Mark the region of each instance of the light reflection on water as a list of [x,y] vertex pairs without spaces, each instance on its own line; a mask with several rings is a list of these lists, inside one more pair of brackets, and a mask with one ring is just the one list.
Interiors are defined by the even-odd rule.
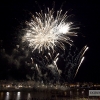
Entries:
[[88,94],[88,91],[84,90],[80,91],[79,90],[73,91],[69,90],[71,91],[66,91],[64,92],[63,90],[62,94],[62,96],[60,92],[55,92],[57,93],[53,92],[48,91],[50,92],[44,91],[46,92],[40,91],[33,92],[35,91],[31,92],[33,91],[29,92],[19,92],[21,91],[17,92],[0,92],[0,100],[100,100],[100,98],[98,97],[90,97],[86,94]]
[[6,92],[5,100],[9,100],[9,92]]
[[31,96],[29,92],[27,95],[27,100],[30,100],[31,98]]
[[20,92],[17,92],[17,95],[16,100],[20,100],[21,99],[21,95]]

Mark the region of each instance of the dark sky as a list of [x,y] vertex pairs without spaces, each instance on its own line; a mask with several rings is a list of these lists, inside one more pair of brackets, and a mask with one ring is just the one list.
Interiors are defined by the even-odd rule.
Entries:
[[[76,25],[80,26],[80,30],[78,30],[79,34],[79,37],[76,39],[75,44],[80,50],[84,45],[88,45],[89,49],[86,53],[85,55],[85,59],[79,70],[79,71],[75,79],[77,81],[87,81],[100,82],[100,59],[100,47],[99,43],[100,33],[99,23],[100,17],[99,4],[100,3],[95,0],[90,2],[86,0],[87,1],[83,0],[78,1],[74,0],[70,1],[68,0],[62,1],[64,0],[56,0],[55,3],[55,10],[59,10],[60,7],[62,7],[63,12],[69,10],[68,15],[69,15],[73,14],[74,16],[70,18],[70,20],[75,22],[76,24]],[[37,12],[41,9],[43,9],[47,7],[52,8],[54,4],[52,0],[43,1],[45,0],[43,0],[34,2],[34,0],[27,0],[22,2],[21,0],[4,0],[0,1],[0,40],[3,40],[3,47],[0,48],[6,48],[6,49],[9,54],[10,50],[16,46],[14,45],[18,43],[18,39],[19,33],[18,33],[20,29],[25,27],[23,24],[25,21],[30,19],[30,15],[29,12],[35,13],[37,10]],[[3,79],[7,77],[6,75],[4,76],[8,71],[9,69],[9,67],[3,69],[1,74],[0,78]],[[21,70],[22,72],[20,73],[21,77],[24,77],[25,72]],[[0,64],[0,68],[2,69],[2,67]],[[15,71],[16,73],[17,75],[17,71]],[[13,73],[12,75],[14,75]],[[21,26],[22,25],[24,26]]]

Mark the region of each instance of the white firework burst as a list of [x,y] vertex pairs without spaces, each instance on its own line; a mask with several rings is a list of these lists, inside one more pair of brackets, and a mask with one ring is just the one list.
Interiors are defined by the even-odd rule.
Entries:
[[36,12],[36,16],[34,15],[32,16],[32,20],[29,22],[27,22],[27,25],[30,27],[26,29],[26,33],[25,34],[22,38],[23,43],[24,42],[27,41],[29,44],[29,48],[30,46],[33,50],[31,51],[38,50],[40,53],[40,51],[47,50],[53,50],[54,52],[55,48],[55,47],[59,47],[63,49],[64,50],[65,48],[64,43],[67,43],[71,45],[71,42],[73,42],[70,38],[69,36],[76,36],[76,33],[75,32],[71,32],[73,23],[71,22],[66,22],[67,16],[67,11],[66,13],[62,15],[62,10],[59,11],[58,10],[55,18],[54,14],[54,10],[49,10],[49,9],[48,7],[47,13],[43,13],[42,11],[39,13]]

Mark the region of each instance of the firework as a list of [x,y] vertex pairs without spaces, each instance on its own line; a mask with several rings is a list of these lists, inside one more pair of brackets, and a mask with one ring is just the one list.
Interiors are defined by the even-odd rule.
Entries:
[[73,28],[73,23],[71,22],[67,22],[67,11],[66,13],[62,15],[62,10],[59,11],[58,10],[55,18],[54,14],[54,10],[49,10],[49,9],[48,7],[47,13],[43,13],[43,11],[42,11],[39,13],[36,12],[36,16],[34,15],[32,16],[32,20],[30,22],[26,22],[28,26],[28,28],[24,30],[26,30],[26,31],[25,35],[22,37],[22,41],[24,42],[28,42],[30,48],[31,47],[33,49],[32,51],[38,50],[40,54],[40,52],[46,50],[55,51],[55,48],[60,48],[64,50],[65,50],[65,46],[64,43],[67,43],[71,45],[73,41],[70,38],[70,36],[76,36],[78,35],[74,32],[71,32],[71,31]]
[[86,46],[84,47],[83,48],[80,53],[79,64],[74,77],[76,77],[78,71],[81,65],[85,58],[84,56],[85,52],[90,48]]

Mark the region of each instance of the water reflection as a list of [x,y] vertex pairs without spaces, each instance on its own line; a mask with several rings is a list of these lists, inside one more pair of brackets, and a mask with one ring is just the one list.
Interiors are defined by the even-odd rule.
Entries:
[[24,92],[19,92],[21,91],[17,92],[0,92],[0,100],[99,100],[100,98],[98,97],[89,97],[88,94],[88,90],[80,89],[82,90],[76,90],[62,91],[57,91],[59,90],[53,91],[38,91]]
[[31,96],[30,93],[28,93],[27,98],[27,100],[31,100]]
[[71,90],[70,93],[71,96],[73,94]]
[[79,96],[79,92],[77,90],[77,96]]
[[17,95],[16,100],[20,100],[21,96],[20,94],[22,93],[18,92],[17,91]]
[[4,96],[4,93],[2,92],[0,92],[0,99],[3,100]]
[[10,98],[9,93],[9,92],[6,92],[5,100],[9,100],[9,96]]

